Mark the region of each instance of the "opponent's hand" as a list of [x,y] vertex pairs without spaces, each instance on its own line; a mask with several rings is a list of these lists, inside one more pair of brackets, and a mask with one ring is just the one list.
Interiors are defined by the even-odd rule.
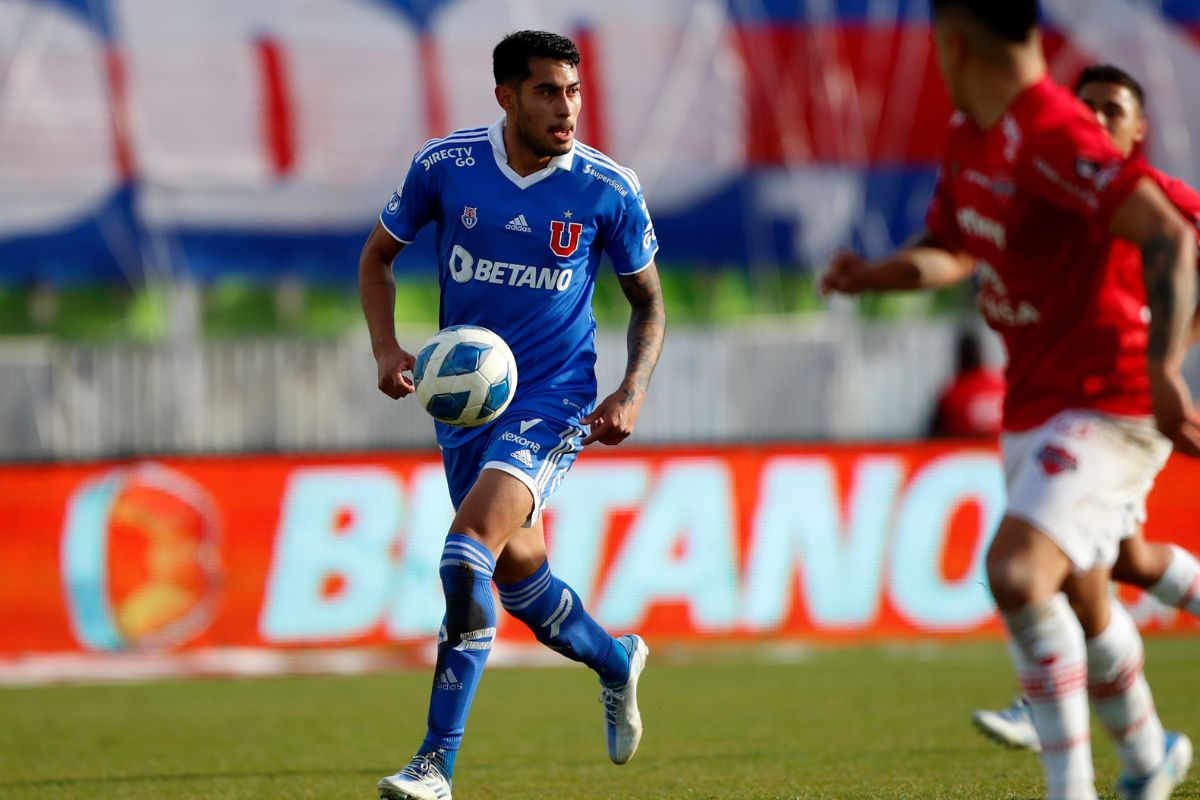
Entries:
[[1188,388],[1178,370],[1164,367],[1152,366],[1150,372],[1150,387],[1156,424],[1160,432],[1171,440],[1177,452],[1200,459],[1200,417],[1193,406]]
[[818,288],[821,295],[826,296],[834,292],[852,295],[859,294],[865,290],[863,277],[870,269],[870,263],[856,253],[844,250],[838,252],[831,260],[827,269],[821,277]]
[[610,446],[618,444],[628,437],[635,427],[644,395],[644,392],[622,388],[611,394],[598,404],[592,412],[583,418],[581,422],[590,426],[590,434],[581,442],[585,446],[597,442]]
[[397,345],[376,356],[377,366],[378,388],[385,394],[394,399],[400,399],[413,392],[415,388],[413,383],[409,376],[403,373],[411,370],[415,362],[414,356]]

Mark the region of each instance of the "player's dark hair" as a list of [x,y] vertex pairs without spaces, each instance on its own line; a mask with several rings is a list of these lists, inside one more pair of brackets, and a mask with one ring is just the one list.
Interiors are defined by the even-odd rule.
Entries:
[[1119,85],[1128,88],[1137,100],[1140,107],[1145,109],[1145,94],[1142,86],[1132,75],[1117,66],[1109,64],[1098,64],[1087,67],[1080,75],[1075,84],[1075,93],[1078,94],[1086,86],[1093,83],[1107,83]]
[[932,13],[935,19],[944,11],[952,11],[964,12],[979,22],[989,31],[1005,41],[1016,43],[1025,42],[1037,26],[1038,16],[1038,0],[931,0]]
[[523,30],[509,34],[497,44],[493,51],[493,71],[496,84],[519,84],[531,75],[529,60],[536,57],[546,58],[569,63],[573,67],[580,63],[580,54],[574,42],[564,36],[544,31]]

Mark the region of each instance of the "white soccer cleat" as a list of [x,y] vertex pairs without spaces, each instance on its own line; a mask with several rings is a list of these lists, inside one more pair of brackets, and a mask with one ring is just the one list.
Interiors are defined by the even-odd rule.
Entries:
[[1165,737],[1165,750],[1162,764],[1148,775],[1135,779],[1124,777],[1120,778],[1115,787],[1122,800],[1167,800],[1175,788],[1184,781],[1193,759],[1193,749],[1189,738],[1182,733],[1166,732]]
[[987,710],[977,710],[973,715],[973,723],[977,729],[990,739],[1007,747],[1025,749],[1040,752],[1040,740],[1033,723],[1029,706],[1023,697],[1017,697],[1009,707],[999,711]]
[[379,797],[388,800],[451,800],[451,784],[434,761],[434,753],[415,756],[408,765],[396,773],[380,780],[377,785]]
[[603,687],[599,699],[604,706],[606,737],[609,757],[616,764],[624,764],[632,758],[638,747],[643,730],[636,695],[638,679],[645,666],[649,648],[640,636],[630,634],[617,638],[630,644],[630,672],[628,680],[622,687],[614,688]]

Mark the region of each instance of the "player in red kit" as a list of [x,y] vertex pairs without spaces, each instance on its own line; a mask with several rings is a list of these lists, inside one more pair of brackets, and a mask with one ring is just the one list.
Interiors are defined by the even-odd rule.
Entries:
[[[1195,234],[1137,160],[1123,159],[1085,106],[1047,78],[1034,0],[933,0],[935,41],[941,71],[956,108],[937,191],[928,213],[928,236],[874,264],[849,253],[837,256],[823,282],[827,290],[930,286],[974,268],[980,280],[979,308],[1004,340],[1009,356],[1002,442],[1008,491],[1008,508],[986,556],[990,588],[1010,635],[1010,651],[1040,739],[1047,795],[1051,800],[1096,800],[1087,698],[1115,742],[1122,773],[1117,789],[1124,798],[1164,800],[1183,779],[1193,754],[1186,735],[1163,732],[1142,668],[1142,640],[1126,610],[1108,600],[1108,581],[1122,536],[1138,523],[1149,487],[1172,449],[1200,456],[1200,428],[1180,371],[1196,301]],[[1145,289],[1140,295],[1111,256],[1121,238],[1140,249]]]
[[1003,376],[998,370],[984,364],[981,343],[974,333],[964,331],[958,337],[956,375],[940,392],[929,434],[938,437],[965,437],[998,436],[1002,429],[1002,409],[1005,390]]
[[[1175,545],[1146,541],[1139,526],[1121,541],[1117,560],[1111,572],[1114,580],[1144,589],[1165,605],[1179,608],[1195,616],[1200,616],[1200,564],[1191,553]],[[1137,157],[1147,131],[1144,90],[1135,78],[1120,68],[1110,65],[1095,65],[1084,70],[1075,83],[1075,93],[1095,114],[1119,151],[1127,157]],[[1019,696],[1010,707],[998,711],[986,710],[975,711],[973,723],[989,737],[1008,746],[1039,750],[1040,744],[1025,699]],[[1177,209],[1200,230],[1200,195],[1189,186],[1149,167],[1149,173]],[[1113,253],[1114,260],[1124,259],[1133,291],[1142,292],[1140,253],[1127,243],[1118,242]]]

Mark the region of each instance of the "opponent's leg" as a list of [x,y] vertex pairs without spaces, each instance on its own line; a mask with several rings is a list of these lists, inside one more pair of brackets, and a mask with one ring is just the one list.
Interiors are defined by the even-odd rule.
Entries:
[[[1176,545],[1145,541],[1140,533],[1121,541],[1118,559],[1112,569],[1112,580],[1142,588],[1166,605],[1178,608],[1196,616],[1200,616],[1200,563],[1191,553]],[[1009,707],[1001,710],[980,709],[973,714],[973,722],[978,729],[994,741],[1010,747],[1037,750],[1041,747],[1024,697],[1017,697]]]
[[1148,542],[1139,535],[1122,541],[1119,558],[1113,568],[1113,580],[1142,588],[1166,605],[1180,609],[1194,616],[1200,616],[1200,562],[1189,552],[1173,544]]
[[1086,683],[1087,667],[1083,632],[1065,597],[1059,591],[1071,569],[1066,555],[1049,538],[1024,521],[1011,516],[1004,519],[987,555],[987,568],[993,594],[1011,636],[1009,649],[1042,746],[1041,757],[1046,779],[1047,796],[1052,800],[1096,800],[1091,754]]
[[1185,776],[1191,761],[1191,744],[1185,735],[1164,732],[1143,672],[1144,654],[1142,640],[1134,622],[1125,608],[1109,599],[1107,575],[1093,572],[1071,577],[1066,585],[1076,606],[1098,610],[1091,618],[1083,617],[1088,652],[1088,688],[1097,716],[1114,741],[1121,766],[1121,776],[1116,788],[1123,798],[1142,800],[1164,800]]

